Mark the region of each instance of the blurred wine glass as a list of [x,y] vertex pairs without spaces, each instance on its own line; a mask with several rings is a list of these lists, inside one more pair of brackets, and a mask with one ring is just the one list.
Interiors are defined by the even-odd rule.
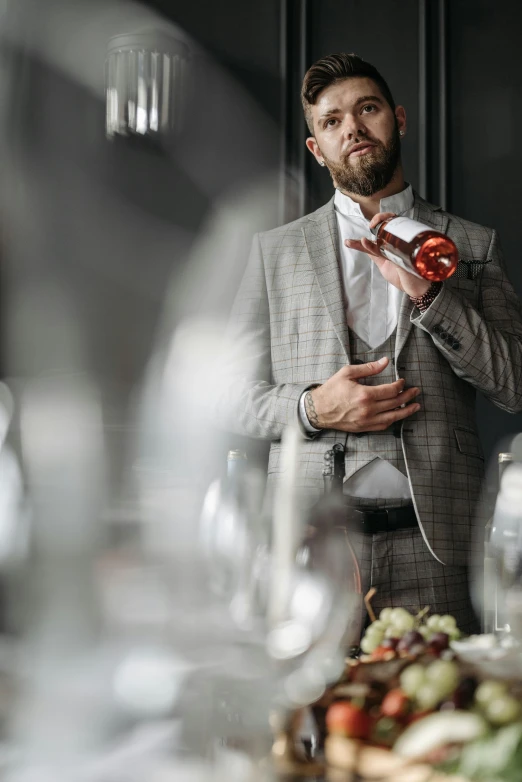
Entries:
[[[296,481],[300,437],[288,431],[283,439],[283,457],[287,463],[282,473],[282,486],[275,493],[270,515],[262,511],[262,486],[258,472],[242,459],[241,468],[231,472],[231,455],[226,477],[210,486],[203,504],[201,527],[207,566],[207,578],[214,598],[225,606],[237,629],[236,642],[249,650],[244,661],[252,677],[262,676],[272,684],[267,704],[272,712],[272,725],[279,736],[275,745],[282,761],[289,764],[302,762],[291,735],[297,728],[296,712],[319,700],[329,685],[337,680],[343,672],[347,649],[359,641],[361,616],[361,591],[358,565],[348,539],[342,498],[332,495],[326,496],[310,510],[303,511]],[[242,716],[236,712],[229,721],[236,726]],[[240,698],[234,706],[241,711]]]

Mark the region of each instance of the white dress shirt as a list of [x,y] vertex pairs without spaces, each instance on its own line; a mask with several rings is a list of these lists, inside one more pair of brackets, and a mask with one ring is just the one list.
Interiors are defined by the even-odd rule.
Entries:
[[[397,326],[400,303],[402,299],[402,292],[387,282],[380,273],[378,268],[368,255],[345,246],[344,239],[374,238],[369,228],[369,220],[364,217],[359,204],[336,189],[334,203],[338,229],[339,254],[346,305],[346,314],[349,327],[372,348],[376,348],[387,340]],[[359,470],[344,483],[344,493],[354,497],[382,499],[406,499],[411,497],[408,479],[390,463],[376,457],[373,461]],[[414,200],[412,189],[409,184],[404,191],[380,200],[380,211],[412,217]],[[310,432],[320,431],[311,425],[305,411],[303,394],[300,400],[300,418],[305,429]]]

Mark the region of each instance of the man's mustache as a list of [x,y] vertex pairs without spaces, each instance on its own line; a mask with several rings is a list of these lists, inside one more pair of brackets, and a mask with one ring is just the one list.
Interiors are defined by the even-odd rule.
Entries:
[[381,142],[366,135],[360,135],[356,136],[358,137],[351,143],[349,147],[341,156],[341,160],[344,162],[348,161],[350,154],[352,150],[355,145],[360,144],[364,142],[370,143],[375,146],[376,149],[382,149],[384,145]]

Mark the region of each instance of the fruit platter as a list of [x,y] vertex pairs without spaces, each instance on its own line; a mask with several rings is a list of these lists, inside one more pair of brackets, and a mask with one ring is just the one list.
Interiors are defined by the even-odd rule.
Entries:
[[458,647],[461,634],[452,616],[428,616],[426,610],[414,616],[403,608],[383,609],[368,627],[361,642],[361,655],[356,659],[350,660],[342,680],[328,692],[322,704],[325,711],[325,758],[331,773],[328,778],[344,780],[355,774],[360,778],[397,782],[522,782],[522,678],[518,677],[489,676],[487,667],[460,657],[452,645]]

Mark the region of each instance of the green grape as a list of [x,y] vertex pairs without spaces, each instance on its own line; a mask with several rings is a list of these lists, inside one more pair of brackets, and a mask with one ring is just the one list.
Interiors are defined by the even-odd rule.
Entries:
[[426,670],[426,681],[430,684],[439,692],[440,699],[451,694],[457,686],[459,681],[459,670],[458,666],[455,662],[440,659],[435,661],[428,666]]
[[384,630],[377,628],[374,629],[371,624],[366,630],[365,637],[372,640],[376,642],[376,645],[379,645],[382,641],[384,637]]
[[398,620],[413,618],[411,614],[405,609],[400,607],[392,609],[389,622],[394,623]]
[[494,698],[485,707],[485,714],[488,720],[494,725],[498,726],[507,724],[517,720],[520,714],[520,704],[515,698],[508,694]]
[[412,664],[405,668],[400,675],[400,685],[402,690],[410,697],[415,697],[418,690],[426,682],[425,674],[425,670],[423,666],[419,664]]
[[414,629],[414,619],[415,618],[411,617],[408,619],[405,618],[394,622],[392,626],[398,630],[399,637],[410,631]]
[[429,640],[429,639],[433,633],[433,631],[425,625],[421,625],[418,629],[418,632],[422,635],[425,640]]
[[365,635],[362,639],[360,645],[361,650],[366,654],[370,654],[376,649],[379,644],[379,642]]
[[414,617],[409,612],[402,608],[397,608],[392,610],[392,614],[390,619],[390,623],[398,632],[398,637],[400,637],[408,631],[413,629],[415,621]]
[[442,699],[442,697],[437,687],[432,683],[423,683],[418,689],[415,695],[415,699],[417,703],[421,708],[423,710],[433,709]]
[[456,622],[454,618],[450,614],[441,616],[438,624],[439,626],[439,631],[447,633],[449,636],[456,628]]
[[441,618],[439,614],[435,614],[431,616],[426,620],[426,625],[435,632],[439,632],[439,623]]
[[461,637],[461,633],[459,629],[458,628],[454,628],[453,630],[448,633],[451,642],[452,641],[456,641],[460,639]]
[[380,620],[386,624],[390,623],[390,619],[392,612],[393,609],[389,607],[385,607],[387,608],[382,609],[379,615],[379,620]]
[[377,620],[375,621],[369,625],[367,629],[379,630],[380,631],[384,632],[388,624],[380,620]]
[[475,699],[476,703],[483,707],[487,707],[490,702],[505,695],[507,691],[507,687],[503,682],[491,680],[486,680],[480,684],[475,693]]

